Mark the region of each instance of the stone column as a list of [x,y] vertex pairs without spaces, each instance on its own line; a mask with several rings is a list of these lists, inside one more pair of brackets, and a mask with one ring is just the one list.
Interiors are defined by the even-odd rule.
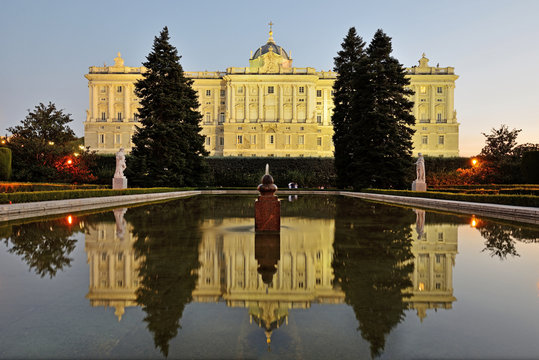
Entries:
[[248,122],[250,121],[249,116],[249,89],[248,85],[245,85],[244,88],[244,97],[245,95],[244,102],[244,122]]
[[128,84],[127,83],[124,87],[124,113],[123,115],[125,120],[122,121],[128,122],[130,118],[130,96],[131,86]]
[[125,284],[124,284],[127,289],[130,289],[132,286],[132,279],[131,274],[132,276],[131,269],[131,262],[133,258],[132,254],[124,252],[124,276]]
[[95,289],[99,284],[99,264],[98,264],[100,256],[98,252],[97,254],[92,254],[91,258],[92,264],[92,276],[91,287]]
[[236,95],[237,87],[232,85],[231,86],[231,122],[236,122]]
[[91,85],[91,94],[90,101],[91,107],[90,120],[95,121],[98,117],[99,119],[98,109],[97,105],[99,101],[98,86],[94,84]]
[[328,94],[330,90],[324,89],[322,91],[323,110],[322,117],[322,124],[325,126],[329,125],[328,124],[328,117],[329,119],[328,108],[329,94]]
[[214,124],[218,122],[219,114],[220,94],[220,90],[221,89],[217,88],[214,91],[214,97],[213,116],[213,122]]
[[114,111],[113,107],[114,101],[114,91],[113,93],[114,86],[112,85],[108,85],[108,120],[110,123],[114,117],[113,111]]
[[264,86],[262,85],[258,85],[259,95],[259,122],[262,122],[264,118],[264,113],[263,115],[264,109]]
[[297,98],[296,93],[297,89],[297,85],[292,85],[292,122],[295,123],[297,122]]
[[279,93],[278,115],[277,120],[279,122],[284,122],[284,111],[283,94],[284,90],[282,85],[278,85]]
[[290,256],[291,258],[291,288],[289,289],[295,289],[296,287],[296,262],[292,252]]
[[430,291],[435,289],[434,282],[434,265],[435,255],[431,253],[429,253],[429,286],[428,290],[430,290]]
[[414,89],[414,100],[413,113],[416,118],[417,122],[419,122],[419,111],[418,113],[419,105],[419,96],[418,92],[420,89],[420,87],[419,86],[415,86]]
[[430,101],[430,117],[431,123],[435,123],[436,122],[435,103],[435,96],[436,86],[434,85],[430,85],[428,88],[430,92],[430,97],[429,95]]
[[108,253],[107,251],[108,259],[108,272],[109,288],[111,288],[115,287],[114,280],[114,274],[115,276],[114,269],[114,262],[115,258],[114,253],[113,254],[110,250]]
[[458,120],[454,119],[453,120],[454,110],[454,90],[455,86],[454,85],[450,85],[448,86],[447,87],[447,116],[448,122],[455,122]]
[[231,86],[229,80],[226,84],[226,122],[230,122],[231,118],[231,99],[232,101],[231,94]]
[[313,86],[311,85],[307,85],[306,88],[306,103],[307,101],[306,108],[307,113],[306,116],[306,122],[312,122],[314,109],[314,105]]

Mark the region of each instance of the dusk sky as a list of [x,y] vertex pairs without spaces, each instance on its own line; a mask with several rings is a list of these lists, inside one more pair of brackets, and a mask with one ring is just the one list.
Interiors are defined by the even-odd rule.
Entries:
[[354,25],[367,44],[379,27],[393,39],[394,56],[406,67],[415,66],[423,51],[430,60],[430,65],[452,66],[460,77],[456,82],[455,106],[460,127],[460,154],[465,157],[477,154],[484,145],[484,136],[480,134],[506,123],[510,128],[522,129],[517,143],[539,142],[539,1],[313,1],[87,1],[59,0],[40,1],[0,0],[0,134],[8,134],[6,128],[18,124],[36,104],[53,102],[75,119],[70,125],[78,136],[83,136],[83,123],[89,103],[87,81],[84,77],[90,66],[112,65],[118,50],[128,66],[140,66],[151,49],[153,39],[164,26],[168,26],[172,44],[178,48],[184,71],[224,71],[228,67],[247,67],[250,53],[265,43],[268,37],[268,22],[273,21],[274,41],[292,54],[294,66],[329,70],[333,68],[333,60],[348,29]]

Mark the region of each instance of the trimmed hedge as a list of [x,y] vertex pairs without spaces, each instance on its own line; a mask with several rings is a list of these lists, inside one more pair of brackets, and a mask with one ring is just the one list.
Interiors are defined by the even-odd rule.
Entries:
[[336,178],[333,158],[315,158],[287,157],[283,158],[271,157],[209,157],[205,159],[209,169],[208,186],[247,187],[255,187],[260,183],[261,177],[264,175],[266,163],[270,165],[270,173],[273,177],[277,186],[281,188],[286,188],[289,182],[296,182],[301,188],[310,187],[316,188],[320,186],[329,187],[334,187],[336,183]]
[[22,183],[11,182],[7,183],[0,183],[0,193],[28,192],[41,191],[73,190],[92,189],[104,189],[108,186],[100,185],[85,184],[79,185],[64,184],[46,183]]
[[121,195],[143,194],[150,193],[156,193],[192,190],[192,188],[131,188],[133,189],[114,190],[110,189],[88,190],[74,190],[52,191],[21,192],[15,193],[0,193],[0,204],[13,203],[20,203],[41,201],[60,200],[85,198]]
[[524,179],[524,181],[528,183],[539,184],[539,151],[530,151],[523,154],[521,166],[522,172]]
[[534,207],[539,207],[539,196],[529,195],[506,195],[502,194],[498,195],[464,194],[447,193],[439,192],[419,192],[407,190],[395,190],[373,189],[365,189],[361,192],[390,195],[416,197],[438,199],[474,202],[521,206]]
[[0,180],[8,180],[11,178],[12,170],[12,154],[11,149],[10,149],[6,147],[0,147]]

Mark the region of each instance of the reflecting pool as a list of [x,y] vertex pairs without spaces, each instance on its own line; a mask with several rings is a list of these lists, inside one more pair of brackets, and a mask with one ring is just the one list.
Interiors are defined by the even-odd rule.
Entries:
[[364,358],[398,359],[435,358],[539,358],[539,226],[387,205],[344,197],[306,196],[282,197],[281,233],[254,234],[254,196],[201,196],[154,204],[35,220],[0,223],[0,358],[186,358],[190,359],[255,358],[351,359]]

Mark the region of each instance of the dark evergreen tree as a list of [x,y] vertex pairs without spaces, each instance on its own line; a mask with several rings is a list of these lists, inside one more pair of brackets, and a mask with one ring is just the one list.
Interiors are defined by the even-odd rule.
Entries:
[[412,249],[412,225],[415,221],[415,216],[412,210],[378,204],[360,203],[356,200],[348,198],[337,198],[333,266],[337,285],[341,287],[345,294],[345,300],[354,310],[362,337],[369,342],[372,358],[381,355],[384,349],[386,338],[393,328],[404,319],[410,295],[409,291],[412,286],[411,277],[414,267]]
[[[412,160],[412,138],[415,119],[411,112],[413,104],[408,98],[414,93],[407,88],[409,81],[405,76],[405,69],[392,55],[391,38],[378,29],[364,55],[349,60],[342,56],[336,58],[348,63],[348,66],[339,65],[342,69],[355,68],[347,78],[346,83],[349,87],[338,86],[344,93],[335,99],[335,110],[338,114],[334,121],[335,137],[335,160],[337,169],[345,169],[344,174],[338,170],[338,175],[345,185],[351,185],[357,190],[365,187],[394,188],[407,188],[411,180]],[[341,120],[342,116],[339,107],[345,107],[349,121]],[[343,103],[343,99],[348,100],[348,104]]]
[[135,91],[140,100],[139,118],[142,126],[137,129],[132,139],[134,146],[128,162],[127,173],[133,184],[144,186],[191,186],[200,184],[205,172],[203,155],[208,155],[204,148],[204,136],[200,134],[202,129],[200,123],[202,116],[197,110],[199,106],[198,97],[192,86],[193,81],[185,77],[176,48],[169,43],[169,34],[166,26],[154,41],[152,51],[147,57],[147,61],[143,64],[147,69],[142,79],[135,84]]
[[359,122],[358,116],[362,115],[357,111],[353,111],[352,104],[357,103],[358,89],[360,74],[365,74],[365,71],[361,71],[361,66],[365,64],[364,43],[361,37],[358,36],[355,28],[351,27],[341,46],[342,50],[338,52],[338,56],[334,58],[334,70],[337,74],[337,78],[333,86],[334,94],[334,106],[332,120],[334,131],[333,139],[334,147],[335,167],[337,175],[337,183],[339,187],[344,187],[350,184],[350,178],[353,171],[349,168],[354,154],[354,139],[351,131],[353,123]]

